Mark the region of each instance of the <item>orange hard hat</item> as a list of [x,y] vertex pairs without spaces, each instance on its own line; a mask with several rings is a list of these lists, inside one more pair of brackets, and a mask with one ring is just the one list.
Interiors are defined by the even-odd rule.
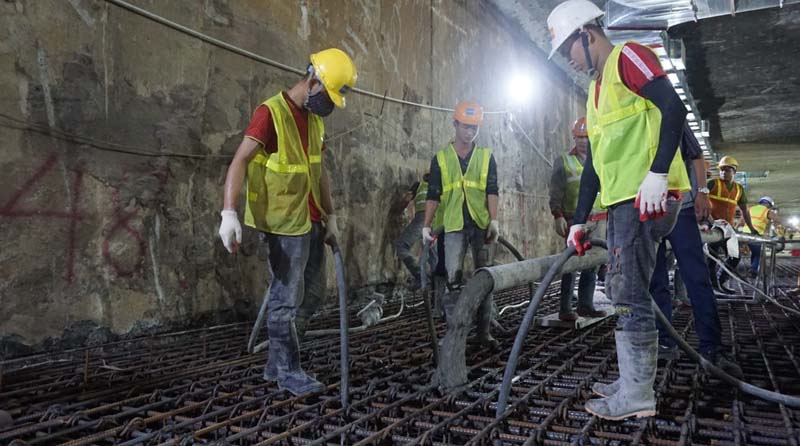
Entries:
[[473,101],[461,101],[456,107],[453,115],[453,119],[463,124],[472,125],[481,125],[483,118],[483,110],[480,105]]
[[585,117],[581,117],[576,120],[573,126],[572,132],[573,136],[580,137],[588,137],[588,134],[586,126],[586,121]]

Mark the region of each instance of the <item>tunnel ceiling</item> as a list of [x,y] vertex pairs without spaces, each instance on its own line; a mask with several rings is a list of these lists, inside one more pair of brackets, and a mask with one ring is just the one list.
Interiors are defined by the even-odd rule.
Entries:
[[800,4],[719,17],[681,25],[670,30],[670,36],[683,39],[686,52],[687,79],[703,119],[709,120],[712,146],[721,155],[731,155],[739,159],[741,170],[751,172],[754,176],[749,185],[751,201],[763,195],[770,195],[777,201],[784,215],[800,213],[800,196],[797,192],[800,182],[797,175],[800,163],[800,43]]

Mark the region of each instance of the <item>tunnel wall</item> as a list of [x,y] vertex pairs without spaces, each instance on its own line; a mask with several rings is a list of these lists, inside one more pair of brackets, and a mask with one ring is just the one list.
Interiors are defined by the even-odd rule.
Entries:
[[[216,237],[225,171],[255,108],[264,99],[296,82],[297,76],[207,44],[100,0],[2,1],[0,7],[0,180],[0,353],[6,358],[44,348],[66,347],[177,327],[253,318],[267,286],[266,252],[253,230],[245,229],[245,241],[237,255],[229,255]],[[477,141],[494,149],[500,177],[500,231],[528,257],[552,254],[558,247],[547,206],[549,161],[570,146],[569,127],[582,110],[583,95],[562,72],[548,64],[545,55],[489,3],[480,1],[377,1],[355,0],[283,1],[140,1],[133,3],[172,20],[290,66],[304,68],[309,52],[336,45],[351,54],[359,70],[358,87],[411,101],[450,107],[465,98],[481,102],[486,110],[512,110],[520,129],[504,114],[488,115]],[[347,108],[325,119],[328,142],[324,160],[331,175],[350,287],[407,279],[391,247],[406,220],[399,198],[453,134],[450,114],[350,94]],[[515,70],[525,74],[537,94],[524,104],[509,104],[505,81]],[[333,289],[333,263],[328,257],[328,286]],[[545,154],[541,157],[527,138]]]

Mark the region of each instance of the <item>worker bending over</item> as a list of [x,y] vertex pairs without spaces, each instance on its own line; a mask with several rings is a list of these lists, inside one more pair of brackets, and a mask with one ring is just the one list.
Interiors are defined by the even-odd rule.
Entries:
[[269,340],[268,359],[263,376],[266,381],[277,381],[279,387],[297,395],[325,390],[325,386],[304,372],[300,365],[299,339],[303,336],[307,321],[319,307],[325,294],[324,271],[325,257],[323,241],[336,244],[338,232],[331,194],[330,181],[322,159],[324,130],[322,118],[329,115],[335,107],[344,108],[345,94],[354,87],[357,76],[356,68],[349,56],[339,49],[330,48],[311,55],[306,74],[287,91],[280,92],[258,107],[229,168],[226,176],[222,217],[219,234],[226,249],[233,253],[241,242],[241,227],[236,210],[240,189],[246,173],[247,183],[245,215],[245,224],[261,232],[269,248],[269,267],[272,279],[269,290],[267,325]]
[[592,399],[586,403],[586,410],[600,418],[614,420],[655,415],[656,403],[653,388],[656,372],[658,337],[649,287],[656,260],[656,246],[671,230],[678,215],[681,192],[689,190],[689,182],[678,148],[687,110],[665,75],[656,56],[649,48],[630,42],[614,46],[608,39],[597,21],[604,13],[589,0],[567,0],[554,8],[547,20],[552,40],[551,58],[556,52],[567,59],[574,69],[588,72],[594,79],[589,86],[587,102],[587,126],[590,143],[582,176],[577,209],[567,239],[581,256],[588,247],[586,222],[599,189],[602,205],[608,208],[608,247],[610,266],[606,281],[606,292],[613,301],[618,318],[615,338],[620,381],[616,392],[602,399]]
[[[483,110],[476,102],[464,101],[457,105],[453,115],[454,136],[450,143],[433,157],[430,167],[430,178],[422,236],[425,244],[433,240],[431,226],[438,209],[444,228],[445,249],[444,262],[447,273],[447,290],[442,300],[446,320],[451,320],[451,315],[459,297],[464,278],[463,265],[467,247],[471,248],[475,267],[489,266],[489,251],[488,244],[496,241],[499,235],[499,227],[497,218],[498,202],[497,167],[490,148],[477,146],[475,142],[483,119]],[[480,304],[478,311],[478,342],[490,348],[495,348],[499,345],[490,333],[493,308],[491,293]]]

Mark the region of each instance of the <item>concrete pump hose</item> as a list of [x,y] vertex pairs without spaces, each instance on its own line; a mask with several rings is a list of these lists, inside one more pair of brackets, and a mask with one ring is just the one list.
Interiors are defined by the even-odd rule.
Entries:
[[[500,421],[505,414],[507,409],[510,390],[523,342],[528,332],[534,316],[545,293],[550,284],[566,262],[575,252],[574,246],[570,246],[562,252],[550,268],[541,282],[527,309],[516,336],[505,370],[499,394],[496,412],[496,421]],[[688,356],[705,368],[708,372],[732,386],[750,395],[772,402],[800,409],[800,397],[786,395],[749,384],[731,376],[704,358],[688,344],[672,326],[655,303],[653,307],[656,316],[668,333]],[[591,245],[607,248],[605,240],[591,239]]]
[[347,301],[347,294],[346,277],[344,263],[338,245],[334,243],[331,247],[335,262],[336,279],[337,283],[339,302],[340,330],[340,352],[341,382],[340,391],[342,408],[347,409],[349,405],[349,339]]

